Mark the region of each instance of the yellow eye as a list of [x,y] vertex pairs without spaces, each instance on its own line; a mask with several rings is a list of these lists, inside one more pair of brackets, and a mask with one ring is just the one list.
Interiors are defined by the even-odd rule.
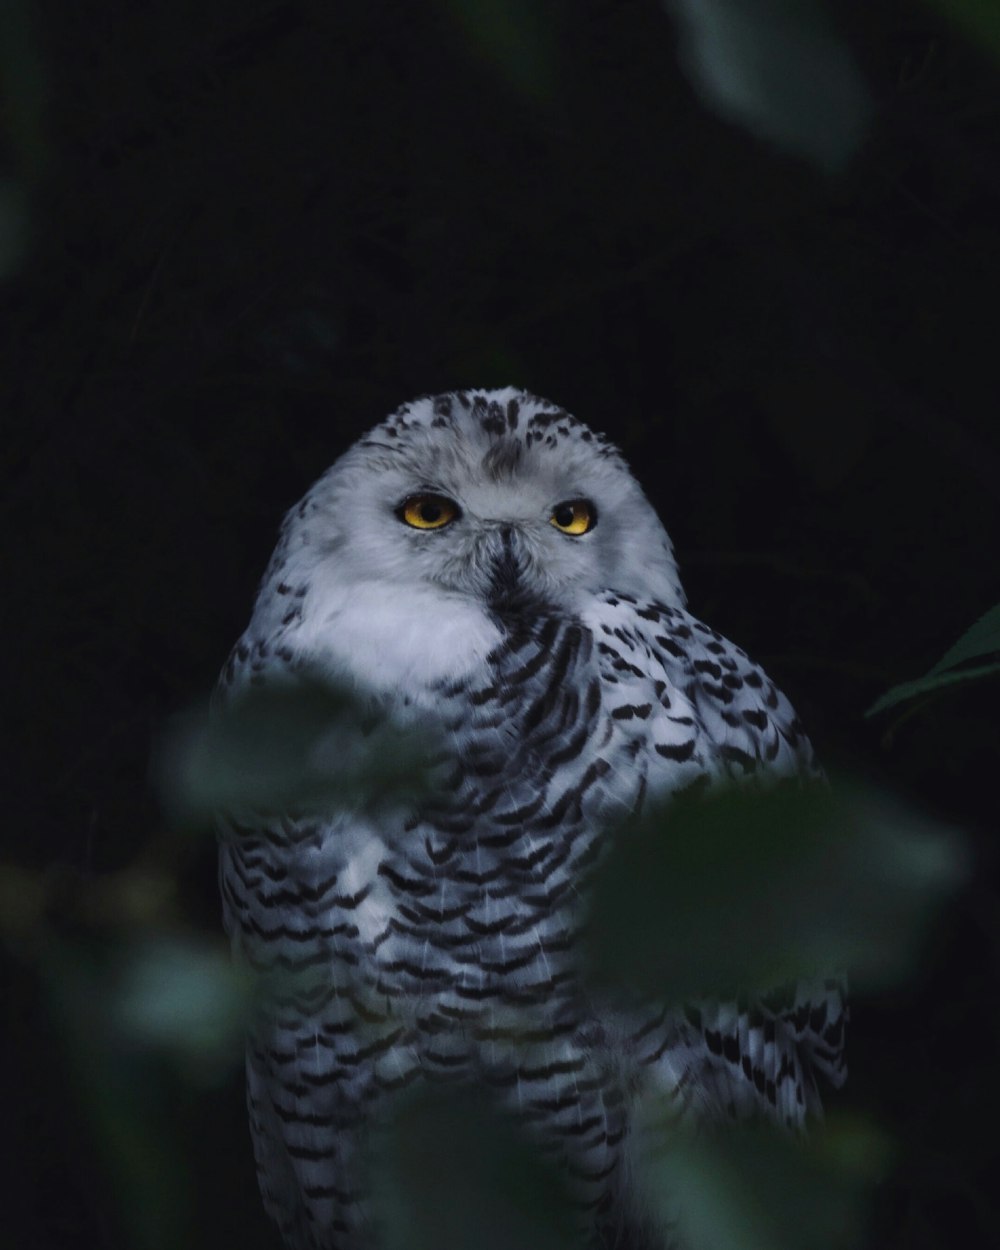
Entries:
[[550,523],[562,532],[574,536],[582,535],[593,529],[597,521],[596,509],[592,503],[582,498],[561,503],[554,508],[550,518]]
[[416,529],[430,530],[443,528],[459,515],[459,509],[453,501],[441,495],[427,493],[413,495],[404,500],[397,510],[397,517],[408,525]]

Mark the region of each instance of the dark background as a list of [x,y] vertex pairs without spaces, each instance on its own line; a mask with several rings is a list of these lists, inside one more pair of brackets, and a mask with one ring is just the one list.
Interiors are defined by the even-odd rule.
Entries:
[[[832,15],[867,84],[873,110],[865,144],[839,173],[777,149],[707,110],[676,65],[676,28],[654,0],[566,0],[538,5],[243,0],[52,3],[14,7],[7,23],[4,177],[27,204],[0,299],[4,534],[5,799],[2,831],[8,903],[25,888],[41,900],[22,927],[9,923],[3,1066],[4,1215],[13,1245],[76,1248],[127,1246],[121,1195],[79,1076],[79,1037],[51,1009],[52,949],[102,950],[116,937],[78,900],[162,843],[164,821],[149,781],[151,748],[167,716],[203,699],[246,618],[282,512],[359,433],[413,395],[458,387],[519,384],[555,400],[620,444],[673,536],[692,609],[747,648],[790,693],[826,762],[878,781],[970,836],[975,866],[970,883],[940,914],[909,983],[854,1001],[848,1087],[832,1104],[872,1116],[897,1144],[875,1196],[870,1244],[884,1250],[1000,1241],[1000,1210],[992,1177],[1000,1031],[1000,911],[995,883],[996,684],[969,684],[904,715],[862,716],[888,685],[924,672],[974,619],[998,600],[997,282],[1000,277],[1000,68],[933,8],[903,0],[842,3]],[[185,1174],[193,1208],[187,1245],[271,1245],[253,1179],[239,1070],[195,1086],[164,1070],[148,1114]],[[212,844],[202,838],[178,853],[175,919],[212,935],[218,927]]]

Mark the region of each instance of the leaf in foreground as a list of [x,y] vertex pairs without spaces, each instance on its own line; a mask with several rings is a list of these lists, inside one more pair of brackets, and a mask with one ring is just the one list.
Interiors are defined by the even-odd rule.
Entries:
[[614,848],[595,877],[587,928],[588,964],[599,983],[630,986],[663,1000],[770,988],[787,980],[847,969],[855,983],[872,988],[898,980],[911,968],[928,921],[939,903],[963,878],[967,856],[960,837],[877,792],[843,785],[836,796],[821,789],[780,788],[765,792],[725,789],[695,802],[672,802],[650,810],[636,823],[618,831]]
[[123,1042],[160,1051],[171,1057],[188,1076],[210,1078],[242,1058],[245,1030],[254,985],[247,971],[235,965],[224,945],[159,934],[129,947],[120,960],[109,1001],[108,1021]]
[[560,1174],[526,1141],[513,1123],[473,1090],[450,1088],[403,1100],[390,1124],[377,1135],[372,1156],[373,1199],[382,1250],[531,1250],[570,1250],[579,1245],[568,1210]]
[[822,5],[815,0],[665,0],[680,24],[680,60],[694,87],[711,109],[788,151],[807,157],[828,170],[840,168],[860,145],[872,109],[861,75],[847,47],[832,33]]
[[346,692],[317,682],[299,681],[252,689],[211,714],[197,712],[179,721],[162,742],[156,768],[164,798],[177,819],[198,821],[211,818],[217,811],[309,811],[345,801],[370,806],[417,794],[424,787],[432,740],[396,724]]
[[193,1243],[194,1193],[190,1170],[184,1166],[183,1148],[156,1051],[136,1041],[120,1028],[114,1012],[114,990],[107,963],[90,952],[52,944],[41,967],[49,992],[50,1007],[63,1040],[66,1064],[74,1094],[85,1111],[97,1156],[113,1183],[116,1216],[122,1223],[128,1245],[136,1250],[168,1250]]
[[726,1125],[724,1132],[695,1134],[677,1124],[663,1108],[647,1107],[638,1134],[637,1182],[661,1228],[676,1229],[686,1250],[847,1250],[860,1244],[869,1190],[887,1163],[886,1141],[862,1122],[835,1121],[818,1129],[807,1143],[761,1125]]

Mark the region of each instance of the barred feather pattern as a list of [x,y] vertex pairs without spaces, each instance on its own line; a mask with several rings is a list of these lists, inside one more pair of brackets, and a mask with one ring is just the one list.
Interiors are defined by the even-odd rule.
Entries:
[[479,682],[440,685],[427,692],[457,748],[443,770],[438,798],[388,832],[344,818],[232,830],[223,844],[221,880],[228,925],[255,968],[292,974],[288,993],[275,997],[255,1029],[248,1064],[251,1120],[265,1200],[291,1247],[359,1245],[367,1222],[355,1137],[381,1097],[424,1077],[475,1079],[493,1088],[562,1160],[598,1219],[611,1219],[628,1120],[627,1091],[649,1078],[706,1117],[766,1115],[793,1127],[818,1106],[813,1075],[820,1070],[837,1085],[843,1077],[843,999],[836,980],[748,1004],[704,1002],[634,1020],[604,1018],[579,984],[574,955],[581,889],[603,850],[601,833],[638,809],[646,795],[681,792],[711,779],[817,773],[810,746],[788,702],[744,653],[683,611],[608,592],[587,620],[510,621]]
[[[357,806],[322,817],[228,818],[222,821],[220,875],[226,925],[239,956],[260,973],[261,995],[247,1047],[248,1105],[264,1202],[290,1250],[339,1250],[370,1245],[374,1226],[364,1168],[366,1134],[399,1092],[421,1081],[470,1082],[492,1091],[564,1169],[585,1219],[612,1246],[642,1220],[629,1189],[629,1128],[636,1100],[655,1088],[697,1122],[763,1116],[795,1129],[818,1107],[817,1074],[839,1086],[843,1079],[844,994],[837,979],[789,987],[757,1000],[623,1010],[598,1000],[578,975],[578,936],[586,887],[616,826],[650,800],[722,782],[819,776],[813,751],[789,702],[744,652],[673,602],[644,598],[630,590],[595,592],[571,612],[536,600],[497,599],[489,609],[488,645],[454,676],[434,672],[372,695],[381,715],[437,729],[444,743],[431,796],[388,815]],[[222,684],[227,691],[280,680],[315,666],[317,648],[299,610],[259,613],[227,665]],[[287,536],[264,583],[282,588],[283,605],[309,598],[310,586],[295,587]]]

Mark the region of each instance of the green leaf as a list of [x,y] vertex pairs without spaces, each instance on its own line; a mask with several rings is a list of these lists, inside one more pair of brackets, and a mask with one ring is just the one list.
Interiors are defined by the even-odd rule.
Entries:
[[390,1124],[374,1139],[371,1164],[373,1202],[382,1250],[524,1250],[568,1250],[579,1245],[565,1193],[562,1175],[525,1138],[516,1125],[490,1105],[476,1089],[451,1087],[400,1100]]
[[1000,603],[976,621],[931,669],[931,673],[938,673],[984,655],[1000,653]]
[[186,1077],[202,1081],[217,1078],[236,1062],[242,1063],[246,1027],[252,993],[252,979],[246,969],[236,967],[224,946],[160,933],[128,948],[122,956],[108,1000],[109,1022],[121,1040],[163,1052],[176,1061]]
[[216,812],[303,812],[326,809],[339,802],[371,807],[407,799],[423,791],[434,739],[378,715],[348,692],[305,678],[251,689],[211,715],[197,712],[179,720],[165,736],[154,765],[165,802],[176,820],[209,820]]
[[680,24],[680,63],[708,107],[783,149],[808,158],[830,171],[840,168],[860,145],[872,110],[864,83],[849,50],[830,29],[823,6],[815,0],[666,0]]
[[673,802],[651,809],[640,821],[617,832],[615,846],[594,882],[585,934],[590,972],[599,984],[630,986],[644,994],[675,1001],[703,995],[731,996],[741,990],[764,990],[791,979],[823,976],[833,969],[847,969],[855,983],[872,988],[899,980],[912,968],[926,923],[941,899],[963,878],[967,856],[957,836],[877,792],[844,785],[834,794],[788,786],[764,792],[726,788],[695,802]]
[[127,1245],[135,1250],[166,1250],[197,1244],[194,1234],[194,1186],[167,1099],[168,1089],[153,1052],[123,1036],[108,1008],[110,979],[106,961],[64,943],[49,943],[41,964],[52,1013],[63,1039],[67,1067],[77,1099],[86,1112],[98,1157],[112,1180],[116,1214],[124,1226]]
[[666,1110],[644,1105],[640,1113],[645,1122],[635,1138],[642,1143],[637,1168],[638,1184],[662,1227],[676,1229],[686,1250],[846,1250],[861,1243],[868,1190],[888,1155],[882,1138],[867,1126],[857,1122],[820,1129],[807,1144],[761,1126],[727,1125],[724,1133],[697,1135],[677,1123]]
[[931,693],[944,688],[1000,673],[1000,662],[956,671],[933,674],[894,686],[877,700],[865,713],[866,718],[871,717],[889,708],[919,696]]
[[898,684],[882,695],[865,713],[865,717],[871,717],[888,708],[908,700],[952,685],[1000,673],[1000,661],[960,669],[958,666],[983,656],[1000,653],[1000,605],[997,605],[976,621],[929,671],[922,677]]

